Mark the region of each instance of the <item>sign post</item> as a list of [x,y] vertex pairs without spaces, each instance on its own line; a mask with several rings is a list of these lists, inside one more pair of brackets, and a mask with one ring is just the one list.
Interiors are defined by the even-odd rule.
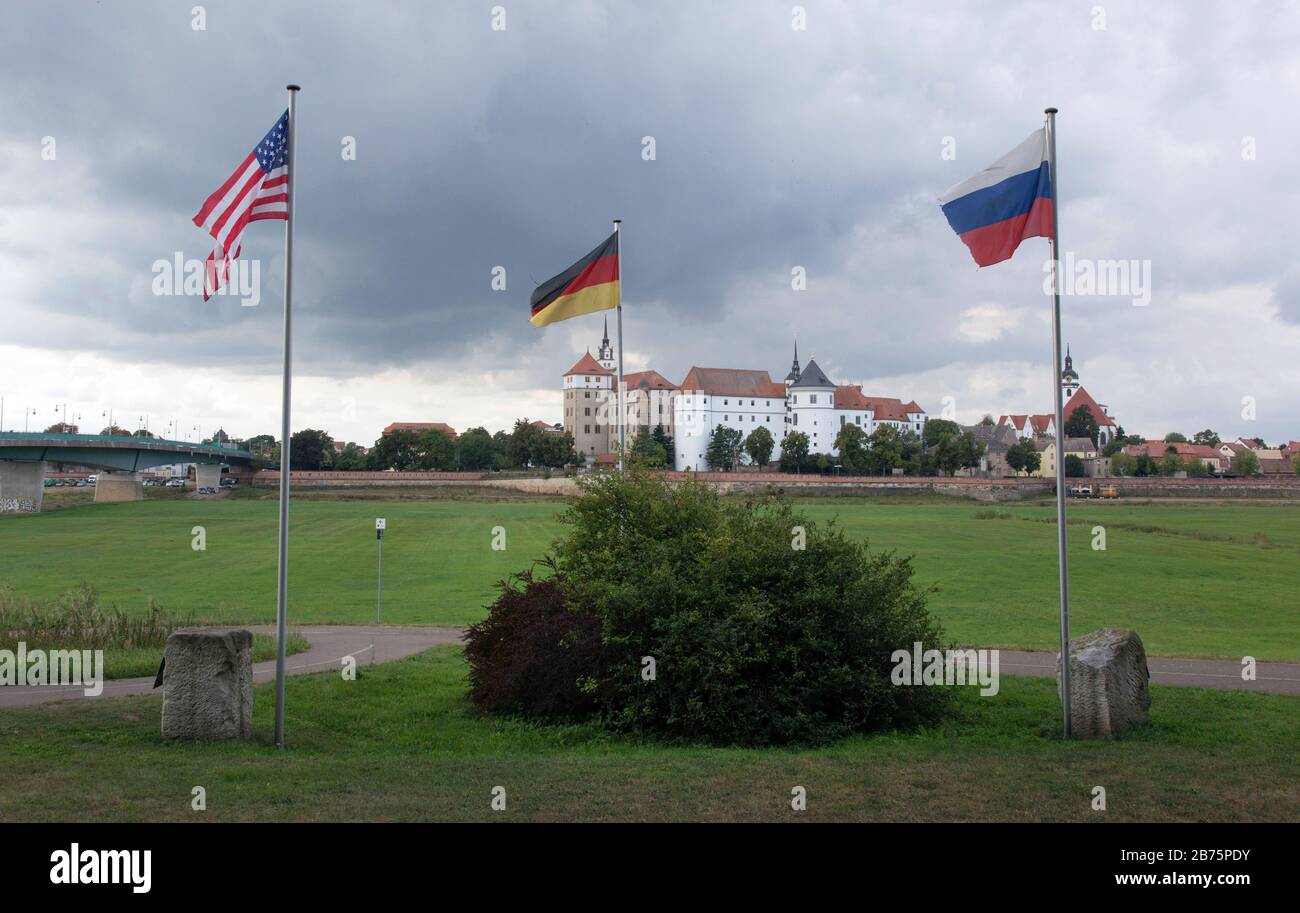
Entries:
[[378,544],[378,572],[377,605],[376,623],[381,624],[382,604],[382,542],[386,525],[386,519],[381,517],[376,519],[376,533]]

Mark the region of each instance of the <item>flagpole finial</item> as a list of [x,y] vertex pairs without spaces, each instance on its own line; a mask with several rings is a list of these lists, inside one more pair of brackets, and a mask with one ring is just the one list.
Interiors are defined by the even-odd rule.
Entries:
[[1052,115],[1058,113],[1058,109],[1055,107],[1049,107],[1044,110],[1044,113]]
[[292,92],[301,91],[301,86],[294,84],[288,84],[286,87],[287,90]]

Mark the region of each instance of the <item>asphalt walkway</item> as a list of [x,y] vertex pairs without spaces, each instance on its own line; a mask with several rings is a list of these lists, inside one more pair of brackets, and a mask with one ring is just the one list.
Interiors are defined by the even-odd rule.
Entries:
[[[303,635],[310,644],[309,650],[286,657],[286,671],[290,674],[302,674],[341,669],[343,657],[353,656],[359,666],[400,659],[441,644],[458,643],[463,635],[463,629],[446,627],[400,626],[343,626],[323,625],[292,629]],[[59,700],[87,700],[80,686],[0,686],[0,708],[31,705]],[[144,678],[115,679],[105,682],[100,698],[144,694],[154,691],[154,675]],[[254,663],[254,683],[275,680],[275,661]],[[266,633],[272,629],[262,626],[250,626],[251,630]]]
[[[286,658],[288,674],[301,674],[341,669],[343,657],[354,657],[358,666],[401,659],[437,645],[461,642],[464,629],[451,627],[398,626],[344,626],[322,625],[296,629],[310,642],[309,650]],[[1147,657],[1153,684],[1288,694],[1300,694],[1300,664],[1268,662],[1257,664],[1255,681],[1243,681],[1240,662],[1226,660],[1186,659]],[[0,688],[0,708],[38,704],[59,700],[85,700],[82,687],[16,686]],[[1047,677],[1055,677],[1056,653],[1003,650],[999,654],[1001,674]],[[100,698],[144,694],[154,691],[152,676],[145,678],[118,679],[106,682]],[[259,683],[274,680],[275,662],[267,661],[254,664],[254,681]],[[267,632],[270,628],[255,626],[253,630]]]

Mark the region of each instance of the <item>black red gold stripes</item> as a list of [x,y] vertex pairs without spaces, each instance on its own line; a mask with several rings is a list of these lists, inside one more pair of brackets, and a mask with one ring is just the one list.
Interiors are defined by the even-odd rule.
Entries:
[[538,327],[580,315],[617,307],[620,302],[618,235],[614,233],[586,256],[561,273],[538,286],[531,296],[531,323]]

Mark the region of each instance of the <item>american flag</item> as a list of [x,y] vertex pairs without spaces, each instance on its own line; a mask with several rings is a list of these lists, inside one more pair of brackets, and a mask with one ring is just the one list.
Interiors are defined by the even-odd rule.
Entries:
[[288,220],[288,189],[289,115],[287,109],[254,149],[207,199],[192,221],[212,235],[218,242],[206,261],[204,292],[205,301],[225,283],[229,264],[239,257],[243,231],[249,222],[269,219]]

